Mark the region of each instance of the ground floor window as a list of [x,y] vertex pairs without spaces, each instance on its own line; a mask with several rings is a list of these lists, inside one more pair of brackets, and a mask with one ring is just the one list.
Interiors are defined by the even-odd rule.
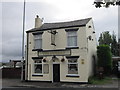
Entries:
[[42,59],[37,59],[39,60],[34,60],[34,73],[37,73],[42,74]]
[[35,65],[35,73],[42,73],[42,65]]
[[78,63],[77,58],[68,58],[68,74],[78,74]]
[[43,68],[44,74],[48,74],[49,72],[49,64],[43,64]]
[[48,74],[49,72],[49,64],[47,64],[43,63],[42,59],[36,59],[38,60],[34,60],[34,73],[37,74]]

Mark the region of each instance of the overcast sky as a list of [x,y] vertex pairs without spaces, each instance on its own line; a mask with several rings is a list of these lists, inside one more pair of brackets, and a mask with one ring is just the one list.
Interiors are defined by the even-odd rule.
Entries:
[[[96,37],[98,38],[100,33],[104,31],[110,31],[111,33],[114,31],[118,37],[118,7],[116,6],[112,6],[109,8],[95,8],[93,4],[94,0],[32,0],[26,0],[25,25],[25,30],[28,30],[34,27],[34,18],[38,15],[42,18],[44,18],[44,23],[65,21],[69,21],[74,20],[87,18],[92,17],[94,24],[96,32]],[[9,61],[10,59],[14,60],[15,59],[19,60],[22,56],[21,52],[22,50],[22,27],[23,9],[23,1],[25,0],[18,0],[20,2],[15,2],[16,0],[4,0],[4,2],[0,3],[0,12],[2,12],[2,16],[0,13],[0,21],[3,20],[0,23],[0,28],[2,27],[1,31],[2,33],[2,39],[0,39],[0,45],[2,45],[1,50],[2,48],[2,54],[0,51],[0,58],[2,55],[2,60],[5,61]]]

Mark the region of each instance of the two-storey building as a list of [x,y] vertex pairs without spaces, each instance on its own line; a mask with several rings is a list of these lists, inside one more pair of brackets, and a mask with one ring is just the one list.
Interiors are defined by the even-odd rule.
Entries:
[[94,27],[93,23],[92,18],[90,18],[78,20],[66,22],[48,23],[44,23],[44,25],[38,15],[35,19],[35,28],[32,29],[27,31],[27,36],[26,55],[26,67],[25,76],[26,80],[31,81],[42,81],[61,82],[88,82],[88,80],[89,76],[93,75],[94,69],[95,71],[96,53],[96,40]]

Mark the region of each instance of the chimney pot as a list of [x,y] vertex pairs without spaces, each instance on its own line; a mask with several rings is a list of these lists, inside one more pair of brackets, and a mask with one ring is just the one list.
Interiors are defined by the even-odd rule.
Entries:
[[40,16],[36,15],[37,18],[40,18],[38,17]]

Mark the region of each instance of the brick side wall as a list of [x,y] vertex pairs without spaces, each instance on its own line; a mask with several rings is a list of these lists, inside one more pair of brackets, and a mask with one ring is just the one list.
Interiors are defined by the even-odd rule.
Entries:
[[21,68],[2,68],[2,78],[21,78]]

